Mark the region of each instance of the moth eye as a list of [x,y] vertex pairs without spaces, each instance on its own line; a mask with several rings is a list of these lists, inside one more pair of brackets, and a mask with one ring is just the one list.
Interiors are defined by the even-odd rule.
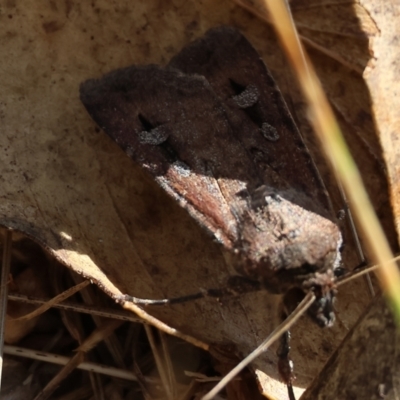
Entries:
[[274,142],[278,140],[280,137],[275,127],[274,127],[266,122],[264,122],[261,127],[261,131],[263,135],[266,139]]
[[334,269],[334,274],[335,278],[339,278],[344,275],[346,271],[344,267],[340,266],[339,266]]
[[232,97],[233,100],[239,108],[245,109],[254,106],[259,100],[259,92],[256,86],[250,84],[241,91],[241,93],[237,94],[238,95]]
[[159,145],[163,143],[168,139],[169,135],[169,131],[165,125],[161,125],[157,127],[153,127],[153,125],[145,118],[139,114],[138,118],[141,122],[144,130],[140,132],[138,136],[139,138],[139,142],[142,144]]

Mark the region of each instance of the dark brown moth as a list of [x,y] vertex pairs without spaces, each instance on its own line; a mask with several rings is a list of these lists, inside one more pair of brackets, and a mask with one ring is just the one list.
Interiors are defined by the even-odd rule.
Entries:
[[[93,118],[105,132],[113,138],[130,157],[151,173],[159,184],[223,245],[229,263],[233,263],[240,274],[259,280],[266,289],[274,293],[283,293],[294,287],[306,290],[315,289],[321,299],[329,296],[334,280],[334,270],[340,263],[341,234],[335,220],[327,194],[312,160],[292,119],[279,90],[265,65],[249,42],[236,29],[224,27],[210,30],[207,34],[184,49],[165,68],[153,65],[130,67],[109,73],[100,80],[88,80],[80,86],[81,100]],[[316,317],[322,326],[328,324],[333,317],[328,304],[317,312]]]
[[335,271],[340,264],[342,239],[326,190],[278,88],[262,60],[246,38],[233,28],[221,27],[209,31],[204,37],[187,46],[165,67],[153,65],[129,67],[109,73],[99,80],[90,80],[83,83],[80,89],[81,100],[96,123],[136,162],[140,165],[221,244],[228,263],[234,266],[239,275],[255,281],[271,293],[285,293],[298,289],[305,291],[313,290],[317,297],[310,314],[322,326],[332,325],[334,318],[332,303],[335,292]]

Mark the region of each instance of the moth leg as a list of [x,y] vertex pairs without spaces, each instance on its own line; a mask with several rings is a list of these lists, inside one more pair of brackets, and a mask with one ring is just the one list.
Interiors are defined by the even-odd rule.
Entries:
[[283,382],[287,385],[289,400],[296,400],[293,389],[293,382],[296,378],[294,374],[293,366],[293,362],[289,356],[290,350],[290,338],[291,336],[290,331],[286,331],[281,337],[279,347],[277,351],[277,354],[279,358],[278,363],[278,370]]
[[[293,389],[293,383],[296,378],[294,374],[294,365],[289,355],[290,351],[290,342],[291,336],[290,331],[286,331],[281,337],[279,346],[276,353],[278,357],[278,370],[282,380],[287,385],[289,400],[296,400]],[[300,289],[294,288],[285,293],[282,303],[280,312],[282,321],[284,321],[295,309],[304,297],[304,292]]]
[[[367,265],[367,261],[365,256],[354,221],[347,197],[339,181],[338,185],[342,199],[344,204],[344,209],[340,211],[342,211],[345,215],[352,235],[359,260],[359,264],[356,269],[361,267]],[[364,280],[372,299],[375,295],[375,291],[370,275],[366,273]],[[343,218],[339,218],[339,220],[343,220]]]

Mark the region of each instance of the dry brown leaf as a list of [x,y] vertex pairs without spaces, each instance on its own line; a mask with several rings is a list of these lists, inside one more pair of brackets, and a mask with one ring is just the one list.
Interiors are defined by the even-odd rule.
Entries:
[[399,365],[399,355],[398,351],[400,342],[399,331],[396,326],[392,313],[388,308],[383,297],[378,296],[372,303],[358,323],[347,335],[342,344],[332,356],[318,378],[304,394],[300,400],[325,399],[323,400],[344,399],[362,400],[366,399],[377,400],[381,399],[390,400],[398,399]]
[[374,120],[383,151],[390,188],[390,196],[394,217],[394,222],[398,233],[400,233],[400,224],[399,170],[400,166],[399,159],[398,133],[400,129],[400,117],[399,113],[400,105],[400,80],[398,76],[400,70],[399,65],[400,60],[398,43],[400,35],[400,28],[398,23],[400,14],[399,1],[388,2],[382,1],[376,2],[369,0],[364,3],[380,30],[380,34],[373,43],[374,60],[369,65],[363,74],[370,93]]
[[[311,1],[303,0],[290,0],[289,4],[302,41],[308,46],[317,50],[353,70],[362,73],[371,56],[370,39],[379,34],[379,29],[367,10],[359,1],[347,1],[315,0]],[[258,17],[268,22],[270,18],[265,9],[264,0],[232,0]]]
[[[213,26],[227,24],[239,27],[260,52],[280,85],[311,148],[315,148],[305,116],[303,103],[271,28],[230,2],[203,1],[137,2],[121,1],[115,4],[99,0],[95,3],[56,3],[49,5],[6,3],[1,16],[2,88],[3,100],[0,104],[2,188],[2,201],[0,205],[0,224],[23,232],[40,243],[66,266],[91,279],[111,296],[126,292],[135,296],[153,298],[177,296],[195,292],[200,288],[219,287],[226,282],[228,272],[219,249],[184,211],[165,194],[94,125],[78,100],[79,82],[130,64],[165,63],[186,44]],[[383,23],[366,2],[357,3],[356,10],[362,9],[363,26],[368,26],[367,36],[362,32],[353,8],[346,9],[334,25],[319,20],[320,16],[332,17],[337,14],[312,10],[307,20],[307,9],[295,2],[296,12],[304,31],[313,31],[307,36],[323,47],[330,47],[348,67],[314,50],[312,56],[364,175],[375,205],[393,244],[395,239],[380,151],[373,123],[372,106],[380,112],[374,116],[388,139],[394,130],[390,111],[397,109],[384,104],[384,91],[395,85],[386,80],[384,88],[370,88],[388,69],[377,72],[383,60],[377,45],[384,47],[383,36],[374,41],[375,64],[369,68],[368,83],[372,96],[358,72],[369,63],[371,41],[367,38],[383,29]],[[277,324],[278,296],[259,293],[226,300],[221,304],[211,300],[147,311],[184,332],[212,344],[235,346],[238,354],[249,353]],[[306,387],[360,313],[367,299],[363,285],[356,283],[342,289],[339,298],[339,316],[342,321],[331,330],[322,330],[303,320],[294,331],[293,356],[296,363],[297,386]],[[265,391],[280,399],[285,399],[286,389],[279,381],[276,369],[276,355],[272,350],[254,364]],[[346,262],[351,266],[357,265],[351,240],[347,234]],[[330,190],[335,187],[316,149],[315,153]],[[334,198],[337,209],[344,207],[335,192]],[[379,91],[382,104],[375,105],[375,95]],[[340,36],[346,37],[339,45],[336,39]]]

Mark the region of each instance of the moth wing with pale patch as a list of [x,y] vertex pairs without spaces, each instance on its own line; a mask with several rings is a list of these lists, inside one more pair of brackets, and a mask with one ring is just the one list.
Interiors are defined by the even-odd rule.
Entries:
[[[236,30],[229,28],[217,28],[186,48],[165,68],[154,66],[135,66],[109,73],[100,80],[87,81],[81,85],[81,98],[92,117],[133,159],[154,175],[156,181],[184,207],[223,244],[228,261],[240,273],[262,281],[268,290],[281,293],[293,286],[307,288],[317,283],[314,274],[333,270],[340,260],[341,233],[338,227],[326,217],[333,219],[324,187],[307,150],[276,85],[257,53],[246,39]],[[262,201],[253,201],[257,192]]]
[[237,221],[231,210],[233,204],[240,208],[238,203],[245,202],[234,194],[246,189],[246,182],[258,180],[256,167],[233,134],[231,122],[227,119],[227,111],[204,77],[186,75],[172,69],[165,69],[152,65],[143,67],[135,66],[109,73],[100,80],[89,80],[81,85],[81,99],[90,114],[102,129],[134,160],[154,176],[157,182],[185,208],[228,249],[237,241]]
[[168,65],[187,73],[205,76],[228,110],[235,137],[252,159],[263,184],[256,187],[246,186],[253,206],[239,217],[240,233],[238,246],[243,254],[243,261],[236,264],[236,269],[247,275],[261,278],[268,289],[282,291],[303,282],[306,287],[316,283],[314,275],[316,271],[321,273],[336,268],[340,262],[341,233],[337,225],[331,222],[335,220],[330,200],[321,178],[287,107],[280,91],[263,61],[247,39],[236,30],[229,27],[220,27],[209,30],[204,36],[188,45],[172,59]]
[[296,198],[291,200],[305,209],[330,219],[335,220],[328,194],[305,144],[279,89],[261,57],[247,39],[235,29],[230,27],[219,27],[210,30],[202,37],[188,45],[172,59],[169,65],[186,73],[205,76],[213,89],[230,111],[230,118],[235,126],[236,138],[252,157],[257,165],[258,172],[262,177],[263,184],[273,187],[276,191],[289,189],[298,191]]

